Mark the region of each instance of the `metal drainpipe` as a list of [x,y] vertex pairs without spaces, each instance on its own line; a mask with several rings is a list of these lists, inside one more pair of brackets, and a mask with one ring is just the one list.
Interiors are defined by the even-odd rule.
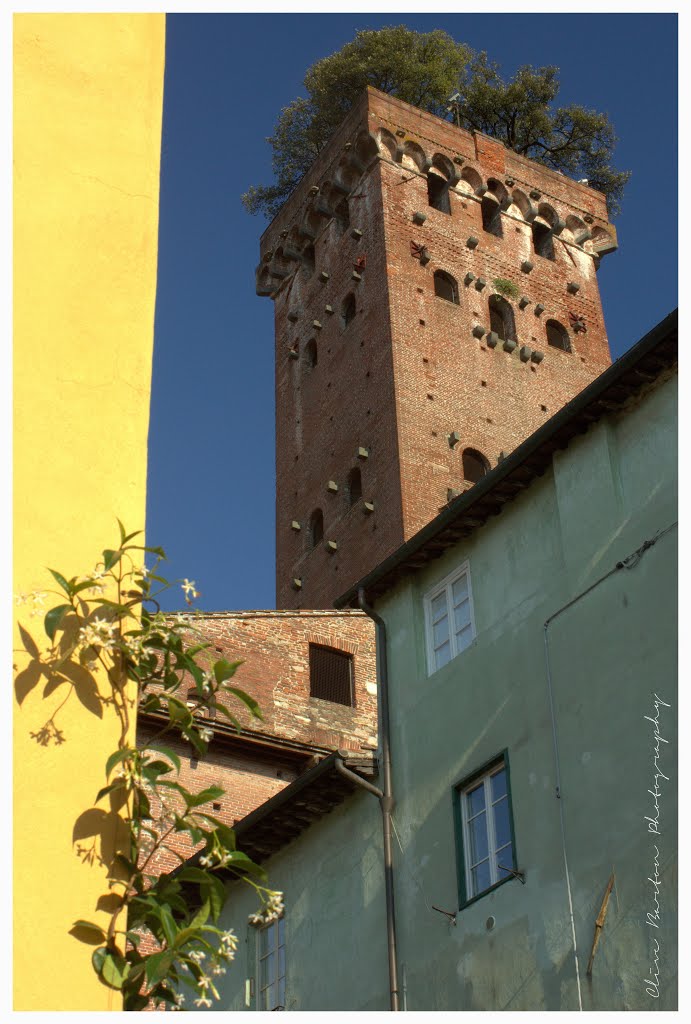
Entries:
[[382,817],[387,930],[390,1001],[390,1010],[399,1011],[399,1005],[393,873],[392,814],[393,806],[389,718],[387,656],[386,647],[386,628],[383,619],[367,604],[364,588],[359,588],[358,593],[358,606],[376,623],[376,645],[377,677],[380,716],[379,721],[379,741],[381,746],[383,785],[383,790],[380,802]]

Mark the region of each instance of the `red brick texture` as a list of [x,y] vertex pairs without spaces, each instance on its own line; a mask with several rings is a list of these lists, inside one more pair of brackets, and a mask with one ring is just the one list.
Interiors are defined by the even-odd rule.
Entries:
[[[277,602],[284,607],[325,607],[434,517],[447,500],[447,492],[471,486],[463,477],[462,452],[475,448],[492,467],[607,367],[610,359],[596,275],[599,257],[617,246],[602,194],[508,151],[493,139],[467,132],[383,94],[369,89],[263,236],[257,289],[275,300],[277,431]],[[489,301],[499,280],[512,282],[520,294],[510,298],[518,342],[512,352],[474,336],[474,328],[490,329]],[[429,206],[427,178],[432,167],[449,181],[450,214]],[[483,229],[482,190],[502,202],[501,238]],[[534,252],[532,222],[552,226],[553,260]],[[450,273],[458,284],[458,305],[435,295],[434,271]],[[547,344],[546,322],[553,318],[567,329],[571,352]],[[356,465],[361,470],[362,498],[351,503],[347,476]],[[323,511],[324,535],[314,546],[308,524],[315,508]],[[353,292],[357,313],[345,328],[340,317],[342,301]],[[346,229],[333,214],[347,192],[350,223]],[[314,270],[299,254],[314,245]],[[427,263],[412,252],[412,243],[427,250]],[[353,275],[357,259],[365,256],[365,267]],[[585,333],[573,329],[575,317],[584,322]],[[313,363],[311,340],[317,344],[317,365]]]
[[[205,757],[196,757],[190,746],[179,740],[164,740],[183,759],[179,782],[194,792],[214,784],[226,790],[217,807],[204,808],[230,826],[280,791],[314,763],[314,759],[339,748],[348,751],[376,749],[377,736],[376,659],[373,621],[359,611],[325,611],[306,612],[256,611],[200,614],[193,619],[198,641],[211,643],[209,654],[213,660],[243,661],[232,682],[258,700],[264,720],[253,719],[236,698],[228,696],[225,703],[246,729],[238,736],[223,715],[208,721],[215,734]],[[310,697],[309,647],[311,643],[332,647],[353,657],[353,708]],[[175,853],[158,855],[149,866],[153,874],[172,870],[195,851],[185,838],[175,844]],[[151,719],[139,716],[138,741],[150,738],[158,727]]]

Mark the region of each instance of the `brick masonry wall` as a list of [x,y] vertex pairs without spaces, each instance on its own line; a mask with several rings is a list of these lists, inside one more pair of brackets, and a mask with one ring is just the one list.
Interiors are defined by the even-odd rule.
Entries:
[[[607,367],[610,359],[596,276],[597,254],[615,247],[615,231],[607,222],[603,195],[508,151],[493,139],[467,132],[377,91],[369,89],[262,238],[257,290],[275,299],[277,432],[277,602],[284,607],[325,607],[434,517],[446,502],[448,489],[463,490],[462,453],[466,447],[480,451],[492,467]],[[473,327],[489,328],[489,302],[495,277],[511,281],[529,301],[523,309],[512,299],[518,345],[511,353],[473,337]],[[484,231],[477,186],[494,180],[509,194],[519,189],[522,195],[501,212],[502,238]],[[561,222],[553,237],[554,261],[536,254],[524,206],[547,204]],[[466,176],[449,189],[450,215],[432,208],[428,203],[427,172],[430,162]],[[434,295],[434,270],[448,271],[459,282],[458,306]],[[319,507],[324,515],[324,542],[335,541],[338,550],[330,554],[322,541],[313,550],[308,529],[311,512]],[[547,345],[546,320],[555,319],[569,329],[570,353]],[[351,507],[347,490],[348,473],[357,464],[362,472],[363,498]],[[352,289],[357,315],[344,331],[339,317],[342,300]],[[331,213],[347,191],[351,223],[345,232]],[[427,247],[431,260],[424,266],[411,253],[411,242]],[[314,270],[299,261],[300,248],[314,244]],[[307,346],[314,338],[318,351],[318,365],[309,367]],[[583,318],[588,331],[575,334],[568,314]],[[519,355],[523,346],[543,354],[541,363]],[[363,255],[367,261],[358,281],[352,278],[355,261]],[[577,233],[590,230],[593,238],[576,244]],[[461,438],[452,450],[448,438],[454,430]],[[412,222],[416,210],[426,215],[422,225]],[[528,274],[520,268],[526,259],[534,265]],[[359,447],[367,448],[367,459],[357,459]],[[579,286],[576,295],[566,290],[569,282]],[[475,249],[466,244],[471,236],[479,240]],[[479,291],[474,284],[479,277],[487,282]]]
[[[252,720],[242,704],[229,695],[225,703],[248,732],[223,738],[219,733],[227,721],[222,715],[208,724],[219,731],[204,757],[195,757],[191,747],[181,741],[165,741],[182,759],[180,782],[194,792],[214,784],[227,791],[215,807],[204,807],[230,826],[276,794],[312,764],[311,758],[336,749],[357,751],[377,748],[377,703],[374,623],[360,611],[318,611],[314,612],[248,611],[196,615],[193,624],[201,642],[209,642],[212,660],[243,661],[232,682],[259,702],[264,721]],[[347,707],[310,696],[309,643],[330,646],[353,655],[354,707]],[[195,850],[185,837],[174,846],[180,858],[171,853],[158,856],[151,864],[152,873],[172,870]],[[154,725],[141,721],[138,732],[140,740],[151,736]],[[278,747],[261,746],[261,741],[279,741]],[[285,741],[285,751],[280,750],[280,741]]]

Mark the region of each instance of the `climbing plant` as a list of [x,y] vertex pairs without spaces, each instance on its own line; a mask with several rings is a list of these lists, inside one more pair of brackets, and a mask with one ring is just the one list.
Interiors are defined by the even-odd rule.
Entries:
[[[259,705],[232,681],[240,662],[212,659],[189,614],[163,614],[158,599],[179,582],[189,606],[199,595],[193,580],[170,582],[159,572],[164,550],[134,543],[140,532],[128,533],[119,521],[119,546],[104,550],[95,570],[82,577],[49,570],[57,589],[16,597],[34,615],[43,613],[47,647],[20,624],[19,630],[29,661],[15,679],[15,691],[19,704],[43,680],[43,699],[57,701],[46,721],[30,735],[41,745],[64,743],[59,714],[69,700],[78,699],[86,711],[101,718],[106,708],[117,717],[119,732],[117,747],[104,763],[104,784],[95,795],[95,805],[79,816],[74,829],[76,853],[86,863],[98,862],[106,868],[108,890],[98,902],[107,912],[104,925],[81,917],[70,930],[76,939],[93,946],[92,964],[103,984],[122,991],[125,1010],[139,1010],[150,1004],[179,1010],[188,994],[196,1007],[210,1007],[219,996],[215,981],[234,957],[238,941],[234,933],[217,927],[226,889],[218,871],[231,872],[255,889],[260,904],[252,922],[270,922],[282,913],[282,894],[267,888],[265,872],[236,847],[234,832],[207,809],[224,791],[215,785],[193,792],[180,782],[181,760],[169,744],[170,736],[180,735],[200,757],[206,753],[212,736],[203,714],[210,711],[227,718],[237,730],[242,726],[228,703],[261,719]],[[160,730],[140,744],[135,740],[134,730],[137,707],[160,721]],[[161,875],[153,869],[157,858],[173,854],[180,863],[177,869]],[[182,837],[198,851],[191,862],[178,853]],[[44,612],[52,593],[58,599]],[[148,932],[156,942],[143,942]]]

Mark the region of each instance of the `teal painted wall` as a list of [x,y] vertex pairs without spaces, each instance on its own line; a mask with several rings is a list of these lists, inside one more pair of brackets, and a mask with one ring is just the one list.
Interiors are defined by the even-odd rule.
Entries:
[[[388,1010],[386,942],[383,889],[381,820],[377,798],[364,792],[345,801],[267,862],[270,886],[285,892],[286,1010],[325,1009]],[[245,1001],[245,979],[256,979],[256,928],[247,923],[248,915],[256,911],[258,902],[252,888],[240,882],[229,886],[229,898],[223,917],[223,927],[233,927],[240,941],[238,952],[226,975],[216,980],[221,998],[215,1009],[243,1010],[256,1008],[256,994],[248,1008]]]
[[[395,851],[399,957],[407,1010],[578,1009],[578,995],[560,824],[561,805],[573,903],[583,1009],[672,1009],[676,1007],[676,528],[669,530],[632,565],[613,574],[551,622],[548,638],[562,789],[558,801],[543,629],[545,621],[646,541],[676,521],[676,383],[674,379],[662,383],[623,412],[597,424],[555,457],[552,469],[466,541],[390,592],[377,606],[388,627],[396,831],[402,848]],[[375,799],[359,794],[268,863],[271,885],[286,890],[289,993],[295,1009],[388,1008],[379,811]],[[454,786],[506,748],[509,756],[517,861],[526,883],[513,879],[459,911],[456,926],[431,906],[454,912],[459,904],[452,795]],[[470,566],[477,636],[472,646],[438,672],[427,675],[423,595],[467,558]],[[660,766],[670,778],[659,782],[660,836],[649,834],[645,817],[656,814],[652,795],[654,745],[654,693],[671,705],[660,710]],[[590,980],[586,975],[596,917],[612,869],[616,881]],[[655,847],[659,869],[660,928],[645,923],[654,908]],[[241,1008],[233,991],[242,972],[234,971],[226,997],[229,1006]],[[659,981],[659,999],[645,992],[650,979]],[[659,978],[651,973],[656,938]]]

